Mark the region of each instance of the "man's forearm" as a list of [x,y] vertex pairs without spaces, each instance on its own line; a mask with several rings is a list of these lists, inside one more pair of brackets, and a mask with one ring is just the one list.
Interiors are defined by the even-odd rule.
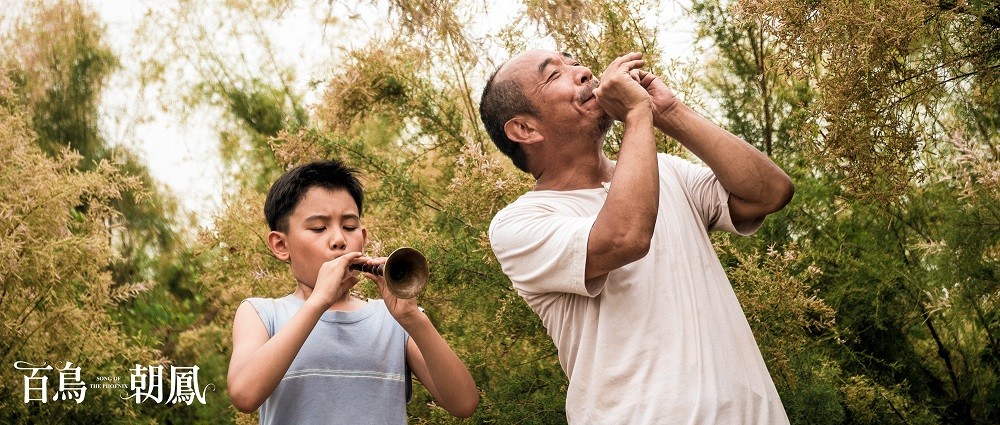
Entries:
[[614,208],[619,210],[605,218],[599,215],[599,219],[608,218],[615,222],[623,222],[638,228],[637,234],[651,237],[655,222],[658,204],[659,186],[657,155],[655,139],[651,125],[653,123],[651,111],[647,109],[634,112],[636,117],[630,116],[626,119],[623,140],[609,193],[604,208]]
[[622,145],[607,198],[596,218],[588,239],[588,253],[584,276],[588,279],[604,274],[642,258],[648,253],[656,221],[659,191],[659,181],[655,139],[653,135],[651,109],[637,111],[626,119]]
[[685,105],[679,104],[669,111],[659,113],[654,116],[654,125],[667,135],[675,139],[702,160],[714,173],[724,188],[742,201],[756,206],[755,208],[765,213],[776,211],[788,203],[793,190],[791,180],[770,158],[748,143],[698,114]]

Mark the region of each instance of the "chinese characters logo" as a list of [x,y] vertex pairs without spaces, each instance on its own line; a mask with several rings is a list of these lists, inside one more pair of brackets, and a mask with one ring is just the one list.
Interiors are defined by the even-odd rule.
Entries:
[[[164,384],[164,366],[160,365],[145,366],[137,364],[130,371],[130,385],[114,383],[95,383],[89,385],[81,379],[81,368],[68,361],[62,368],[55,368],[51,365],[40,366],[23,361],[16,361],[13,368],[26,372],[23,379],[24,389],[23,403],[36,402],[46,403],[50,400],[57,401],[75,400],[79,405],[85,399],[88,389],[113,388],[129,389],[129,394],[121,399],[133,399],[137,404],[148,400],[158,403],[178,404],[183,403],[190,405],[196,402],[205,404],[205,394],[210,388],[214,391],[214,385],[210,384],[200,387],[198,380],[199,366],[185,367],[169,365],[169,385]],[[57,386],[50,399],[50,377],[54,370],[58,372]],[[121,377],[97,377],[97,381],[118,381]]]

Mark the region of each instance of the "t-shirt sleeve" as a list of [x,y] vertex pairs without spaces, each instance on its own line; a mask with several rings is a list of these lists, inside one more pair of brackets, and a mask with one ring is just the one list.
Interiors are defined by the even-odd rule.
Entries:
[[670,155],[660,154],[661,164],[674,168],[681,179],[682,185],[693,206],[708,231],[724,231],[745,236],[753,234],[763,223],[763,217],[750,223],[746,223],[738,227],[734,224],[730,213],[729,204],[730,193],[720,183],[712,170],[706,166],[698,165],[686,160]]
[[573,217],[535,205],[522,205],[504,210],[495,216],[490,226],[489,235],[493,250],[503,270],[518,291],[534,294],[556,292],[575,294],[591,297],[601,293],[607,275],[585,281],[585,273],[588,241],[596,216]]

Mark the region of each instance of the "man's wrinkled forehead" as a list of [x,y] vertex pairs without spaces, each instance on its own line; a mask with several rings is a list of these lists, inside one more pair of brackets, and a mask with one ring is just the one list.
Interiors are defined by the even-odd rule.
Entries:
[[531,72],[541,75],[548,66],[562,60],[563,58],[572,59],[572,56],[566,52],[560,52],[545,50],[529,50],[515,56],[502,65],[497,74],[497,80],[503,80],[508,78],[515,73],[522,71]]

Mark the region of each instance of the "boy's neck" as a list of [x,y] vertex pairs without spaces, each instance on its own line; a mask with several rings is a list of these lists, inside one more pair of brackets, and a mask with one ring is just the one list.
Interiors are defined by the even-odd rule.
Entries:
[[[334,302],[327,311],[355,311],[367,305],[367,302],[351,295],[349,290],[342,298]],[[292,295],[304,301],[308,299],[312,292],[312,288],[299,283]]]

